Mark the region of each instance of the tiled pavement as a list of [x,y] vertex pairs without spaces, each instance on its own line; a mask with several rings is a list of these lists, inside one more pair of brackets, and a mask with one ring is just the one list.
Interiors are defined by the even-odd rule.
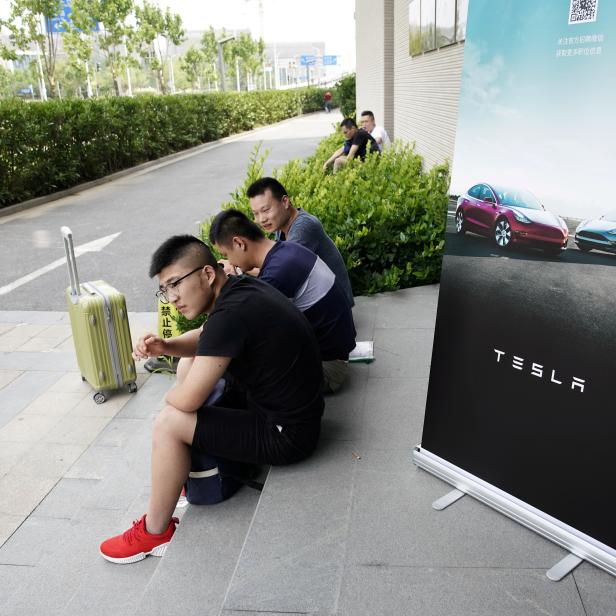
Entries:
[[[468,497],[439,514],[431,509],[431,502],[449,489],[444,483],[410,464],[411,448],[420,442],[438,287],[432,286],[358,299],[355,313],[360,339],[374,338],[377,360],[371,365],[353,365],[350,384],[341,394],[328,399],[320,449],[307,463],[271,470],[262,496],[246,488],[224,504],[209,508],[189,507],[165,557],[122,567],[105,562],[98,554],[98,541],[123,529],[142,513],[149,493],[149,443],[152,420],[171,381],[168,377],[139,372],[139,392],[118,394],[98,407],[77,371],[65,313],[0,312],[0,615],[105,614],[184,614],[240,616],[255,614],[319,614],[352,616],[431,615],[616,615],[616,580],[586,563],[558,584],[548,581],[544,572],[565,554],[561,549]],[[133,338],[156,321],[154,314],[130,314]]]

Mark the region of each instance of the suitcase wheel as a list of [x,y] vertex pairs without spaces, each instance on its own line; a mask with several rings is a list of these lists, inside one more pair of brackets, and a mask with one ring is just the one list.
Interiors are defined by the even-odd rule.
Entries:
[[96,392],[93,397],[94,402],[97,404],[101,404],[105,402],[106,400],[106,396],[101,392]]
[[130,382],[129,384],[128,382],[127,388],[129,393],[134,393],[136,392],[138,388],[136,383],[134,382]]
[[87,379],[83,376],[81,376],[82,383],[83,382],[87,381],[85,380]]

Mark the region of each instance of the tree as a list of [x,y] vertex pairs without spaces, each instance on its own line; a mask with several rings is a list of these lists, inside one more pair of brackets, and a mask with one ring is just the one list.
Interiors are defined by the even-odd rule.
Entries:
[[186,53],[182,59],[181,66],[182,69],[186,74],[190,82],[199,90],[201,90],[201,75],[202,75],[205,63],[205,59],[203,53],[198,49],[192,46]]
[[[98,47],[105,57],[106,64],[110,71],[116,96],[122,94],[121,76],[131,62],[129,53],[134,30],[126,22],[134,7],[133,0],[72,0],[72,20],[73,26],[64,40],[68,45],[68,51],[73,54],[76,59],[84,62],[88,60],[86,48],[92,48],[95,35]],[[100,23],[100,30],[94,35],[93,26]]]
[[[86,83],[86,97],[92,97],[89,64],[92,53],[92,38],[71,24],[66,24],[66,31],[63,35],[63,40],[64,48],[68,55],[68,65],[64,67],[64,75],[81,82],[81,84]],[[78,90],[81,91],[81,85]]]
[[9,38],[12,48],[0,43],[0,56],[6,59],[17,60],[16,50],[34,53],[39,57],[41,76],[47,79],[51,96],[60,96],[55,76],[56,62],[58,43],[58,33],[51,32],[51,20],[58,17],[62,11],[62,0],[12,0],[8,19],[0,19],[0,27],[5,26],[9,32]]
[[0,67],[0,98],[7,98],[15,95],[15,93],[13,76],[10,71],[1,66]]
[[[178,45],[184,40],[185,36],[180,15],[171,13],[168,7],[164,14],[159,7],[149,3],[148,0],[143,0],[143,5],[134,7],[137,26],[135,37],[139,54],[149,65],[156,76],[159,90],[163,94],[167,93],[164,71],[165,58],[168,58],[171,44]],[[162,54],[161,39],[165,39],[165,55]]]
[[246,86],[248,90],[263,65],[265,45],[261,38],[259,41],[254,40],[250,34],[246,33],[241,33],[232,44],[232,52],[233,56],[238,58],[245,74]]
[[201,45],[200,50],[203,55],[206,77],[208,80],[212,79],[217,83],[216,87],[218,87],[219,78],[217,66],[217,41],[214,29],[212,27],[205,33],[204,33],[201,39]]

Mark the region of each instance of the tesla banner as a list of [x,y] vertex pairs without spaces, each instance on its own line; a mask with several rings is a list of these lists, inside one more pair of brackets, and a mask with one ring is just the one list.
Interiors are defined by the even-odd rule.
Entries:
[[613,492],[616,475],[616,210],[614,179],[616,164],[616,78],[616,2],[592,0],[500,0],[474,0],[470,2],[445,251],[422,448],[598,542],[611,555],[616,556],[616,529]]

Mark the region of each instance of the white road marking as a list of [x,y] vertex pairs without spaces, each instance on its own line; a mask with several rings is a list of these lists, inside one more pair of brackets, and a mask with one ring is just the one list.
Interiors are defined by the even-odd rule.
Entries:
[[[0,295],[4,295],[25,284],[26,284],[66,263],[66,257],[63,257],[51,263],[4,286],[0,287]],[[77,246],[74,250],[75,258],[87,252],[97,252],[103,249],[122,233],[120,232]]]

